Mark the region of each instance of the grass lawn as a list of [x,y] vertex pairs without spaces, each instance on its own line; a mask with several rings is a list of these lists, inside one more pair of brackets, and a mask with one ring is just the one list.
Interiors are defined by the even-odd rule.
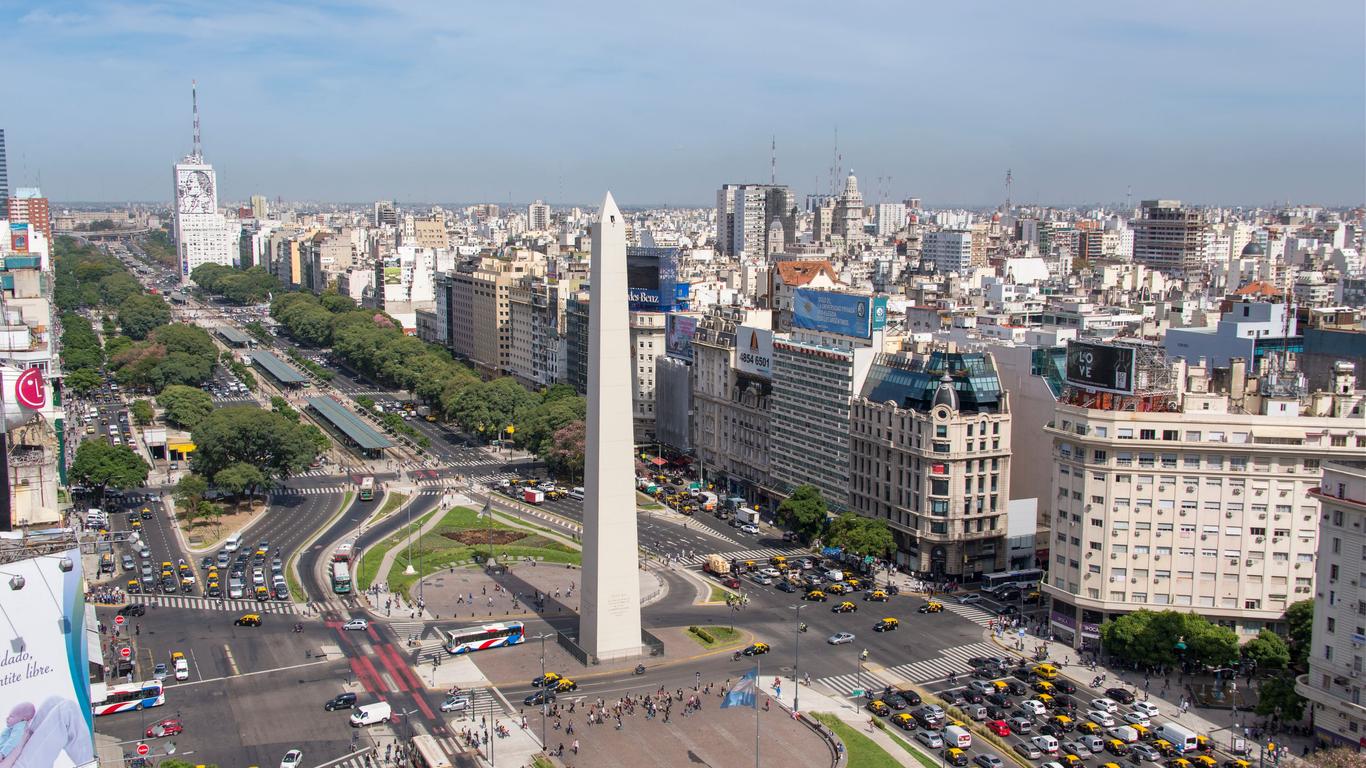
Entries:
[[423,574],[430,574],[448,567],[450,563],[473,559],[476,553],[487,556],[491,537],[493,556],[503,562],[512,563],[525,557],[540,558],[545,562],[581,564],[581,553],[574,548],[536,533],[507,525],[495,519],[480,518],[475,510],[465,507],[454,507],[448,511],[439,523],[415,542],[413,548],[418,574],[407,576],[400,571],[389,574],[388,580],[393,591],[405,592]]
[[848,757],[847,768],[896,768],[901,764],[891,755],[865,735],[833,715],[822,713],[813,713],[812,716],[834,732],[837,737],[844,743]]
[[383,519],[398,509],[401,504],[408,498],[406,494],[398,493],[390,493],[386,495],[384,504],[377,515],[374,519],[377,522]]
[[689,632],[689,636],[700,645],[707,649],[723,646],[734,641],[740,636],[740,632],[730,627],[724,626],[700,626],[698,628],[708,633],[713,639],[710,643],[695,633]]
[[715,585],[711,585],[710,601],[715,602],[724,603],[731,593],[722,587]]
[[411,532],[419,529],[437,510],[432,510],[408,526],[404,526],[394,533],[372,546],[366,549],[361,559],[357,573],[357,583],[360,590],[368,589],[379,578],[378,569],[386,553],[406,537]]
[[903,749],[910,754],[920,763],[927,768],[940,768],[939,762],[915,748],[898,734],[891,728],[884,728],[883,731],[887,734]]

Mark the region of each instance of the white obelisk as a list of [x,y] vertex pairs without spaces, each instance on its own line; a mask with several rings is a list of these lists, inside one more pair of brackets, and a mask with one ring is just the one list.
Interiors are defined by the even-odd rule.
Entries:
[[633,464],[632,359],[629,322],[625,222],[609,192],[602,203],[599,222],[592,235],[588,382],[584,488],[583,569],[579,643],[586,652],[600,659],[639,655],[642,645],[636,507]]

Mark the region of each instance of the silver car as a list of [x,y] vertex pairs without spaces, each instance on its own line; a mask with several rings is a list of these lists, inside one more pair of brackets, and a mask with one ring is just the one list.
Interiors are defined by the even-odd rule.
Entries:
[[848,632],[839,632],[832,635],[827,639],[827,643],[831,645],[837,645],[853,643],[855,639],[855,635]]

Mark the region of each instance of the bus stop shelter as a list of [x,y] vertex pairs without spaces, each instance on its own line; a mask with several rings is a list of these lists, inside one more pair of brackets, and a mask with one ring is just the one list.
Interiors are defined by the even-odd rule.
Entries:
[[254,350],[251,354],[252,363],[270,376],[281,385],[293,388],[304,386],[308,384],[309,380],[302,372],[282,360],[273,353],[266,350]]
[[379,458],[383,450],[392,446],[391,441],[373,429],[331,397],[322,396],[308,398],[308,407],[322,419],[340,439],[367,458]]

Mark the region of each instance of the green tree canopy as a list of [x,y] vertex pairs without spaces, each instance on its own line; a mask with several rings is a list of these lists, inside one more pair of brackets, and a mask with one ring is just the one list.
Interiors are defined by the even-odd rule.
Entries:
[[1281,675],[1265,678],[1261,683],[1260,694],[1255,709],[1256,714],[1264,716],[1274,716],[1285,722],[1298,722],[1303,718],[1306,700],[1296,692],[1293,678]]
[[536,405],[538,399],[511,377],[501,377],[497,379],[467,387],[456,400],[454,417],[457,422],[468,431],[478,432],[490,438],[495,438],[510,425],[515,426],[520,416]]
[[234,406],[216,410],[198,424],[191,434],[196,447],[191,463],[195,471],[208,477],[217,477],[217,473],[239,462],[259,468],[267,479],[282,478],[303,471],[327,445],[327,438],[315,426],[296,423],[281,414],[247,406]]
[[[1172,665],[1183,659],[1212,666],[1224,666],[1238,660],[1239,649],[1236,635],[1231,629],[1214,624],[1198,614],[1170,611],[1157,612],[1146,610],[1140,610],[1103,623],[1100,628],[1101,639],[1108,652],[1124,660],[1146,665]],[[1184,650],[1177,647],[1178,642],[1186,644]]]
[[795,488],[791,495],[780,504],[777,511],[778,522],[797,533],[803,542],[808,542],[823,532],[827,519],[827,506],[819,490],[814,485],[804,484]]
[[144,292],[142,287],[128,272],[120,271],[101,278],[99,288],[102,303],[107,306],[120,306],[128,297]]
[[1308,655],[1312,645],[1313,612],[1314,604],[1313,598],[1292,603],[1287,609],[1285,615],[1288,627],[1289,647],[1293,664],[1302,668],[1307,662]]
[[258,488],[266,483],[267,479],[260,469],[244,462],[236,462],[217,472],[214,476],[214,485],[221,490],[233,496],[241,496],[249,492],[253,492]]
[[1247,658],[1257,663],[1258,669],[1264,671],[1285,669],[1290,661],[1290,648],[1280,636],[1268,629],[1262,629],[1257,637],[1245,644],[1242,648],[1242,654]]
[[333,314],[352,311],[358,308],[355,301],[348,296],[344,296],[336,293],[323,293],[320,299],[320,305]]
[[298,423],[301,417],[297,410],[294,409],[285,398],[278,395],[275,395],[270,398],[271,405],[273,411],[279,413],[292,421]]
[[101,383],[101,377],[91,368],[79,368],[68,374],[64,381],[66,387],[79,395],[84,395],[99,387]]
[[150,467],[136,452],[123,445],[114,446],[103,440],[88,440],[81,443],[76,452],[70,472],[76,483],[98,490],[101,497],[107,488],[123,490],[139,487],[145,484]]
[[192,430],[215,409],[211,396],[199,388],[177,384],[173,384],[164,388],[157,397],[157,401],[164,411],[167,422],[183,429]]
[[147,338],[153,330],[170,322],[171,314],[169,306],[158,296],[143,294],[128,296],[118,307],[118,322],[124,334],[135,340],[141,340]]
[[178,481],[173,494],[179,505],[185,508],[192,508],[198,505],[203,499],[208,490],[208,483],[201,475],[190,473],[182,476]]
[[254,266],[244,270],[217,264],[204,264],[191,272],[191,280],[207,291],[220,296],[230,302],[241,305],[256,304],[264,301],[280,287],[276,278],[260,266]]
[[895,544],[892,532],[884,520],[866,517],[852,512],[845,512],[834,520],[825,539],[826,545],[842,547],[845,551],[864,555],[885,556],[893,551]]
[[139,399],[132,402],[130,406],[130,411],[135,422],[140,426],[144,426],[150,424],[154,417],[154,410],[150,402],[144,399]]

